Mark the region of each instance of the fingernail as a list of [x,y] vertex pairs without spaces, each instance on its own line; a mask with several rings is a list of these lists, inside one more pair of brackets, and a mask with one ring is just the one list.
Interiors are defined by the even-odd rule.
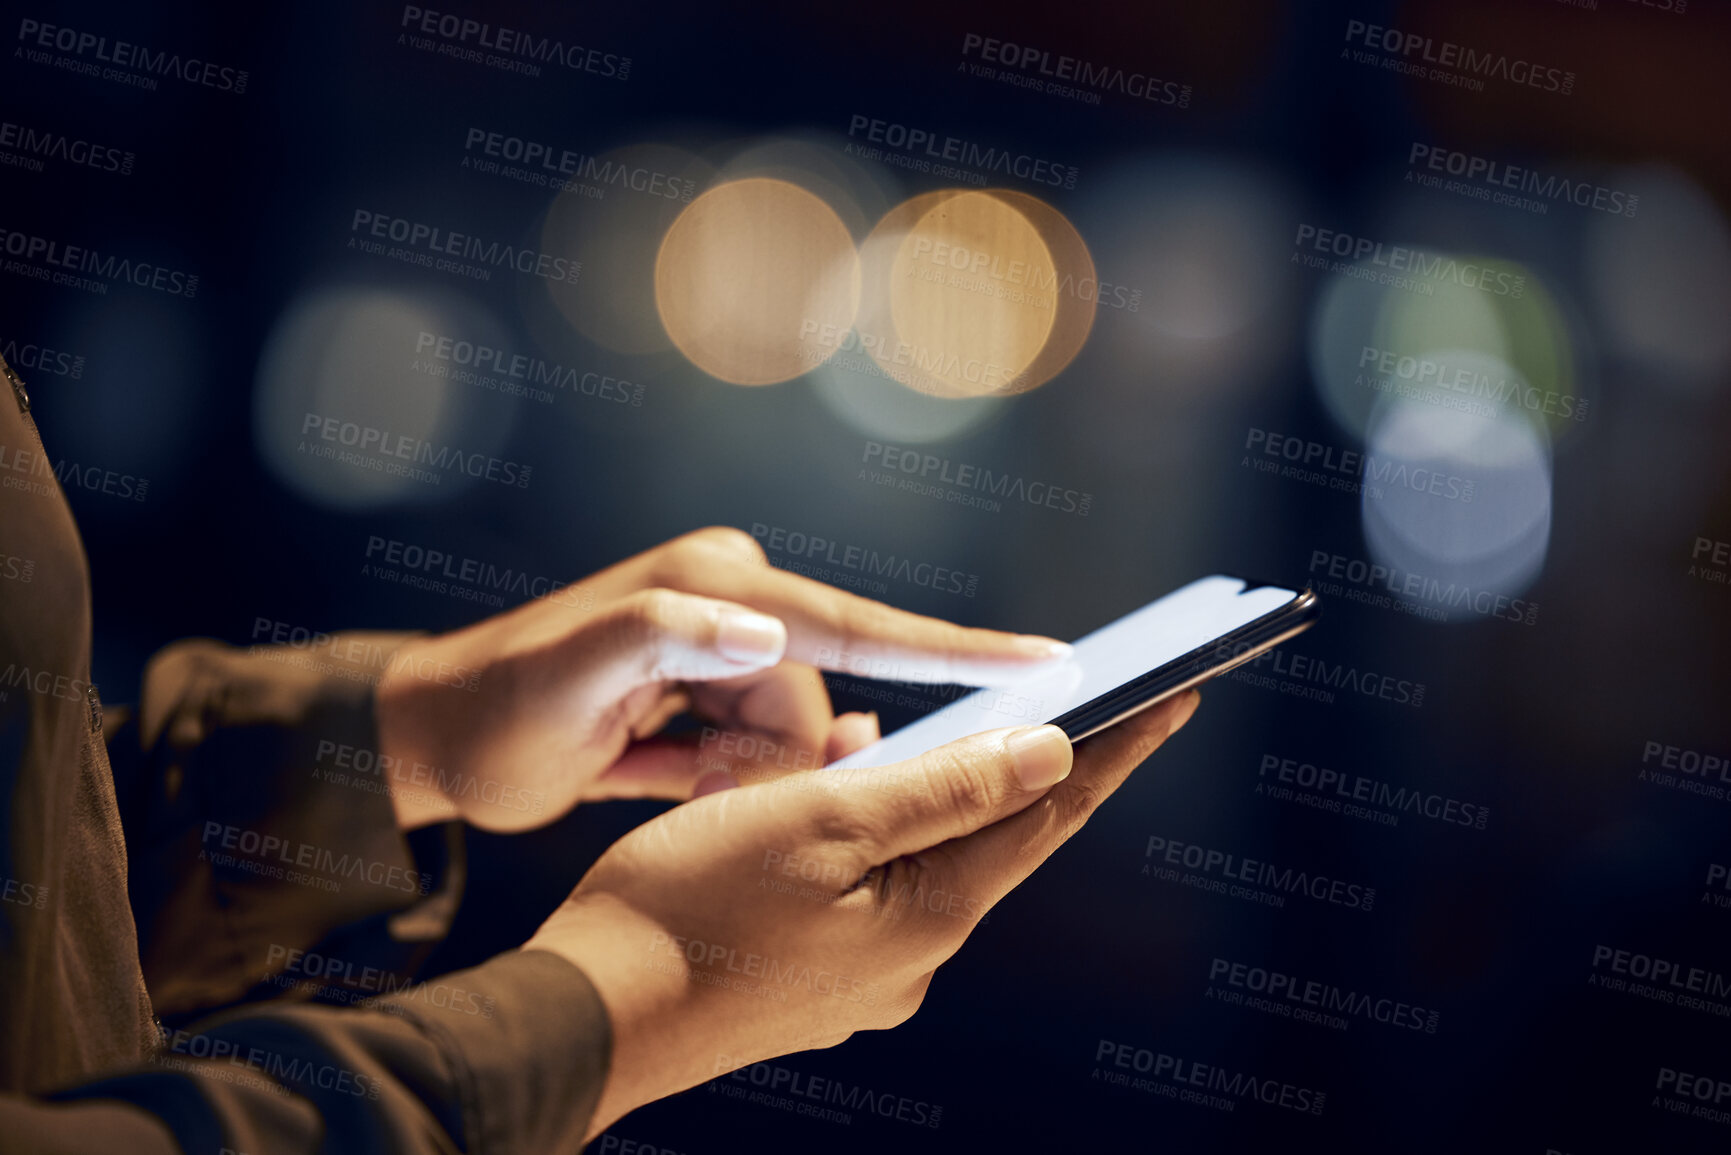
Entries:
[[874,741],[882,737],[881,720],[876,711],[871,711],[865,715],[869,720],[871,731],[874,736]]
[[1074,652],[1071,645],[1053,639],[1029,635],[1022,635],[1015,638],[1014,646],[1023,654],[1041,659],[1054,660],[1068,657]]
[[717,648],[722,655],[732,661],[760,665],[778,660],[785,650],[786,632],[782,623],[776,618],[748,611],[735,610],[722,612],[717,635]]
[[1072,764],[1072,748],[1067,736],[1055,725],[1022,728],[1009,736],[1007,746],[1014,760],[1018,777],[1023,788],[1030,791],[1043,790],[1068,777]]
[[1188,703],[1181,703],[1178,707],[1175,718],[1171,726],[1171,732],[1175,732],[1187,722],[1199,706],[1200,700],[1200,693],[1192,689],[1186,696]]

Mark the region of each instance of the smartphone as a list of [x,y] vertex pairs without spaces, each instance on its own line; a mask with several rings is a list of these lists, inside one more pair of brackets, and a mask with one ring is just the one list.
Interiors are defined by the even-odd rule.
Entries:
[[1016,683],[973,692],[830,765],[835,768],[879,766],[911,758],[958,738],[999,727],[1051,723],[1062,728],[1074,743],[1159,702],[1248,661],[1311,627],[1321,611],[1314,592],[1220,575],[1199,579],[1075,641],[1073,655],[1058,666]]

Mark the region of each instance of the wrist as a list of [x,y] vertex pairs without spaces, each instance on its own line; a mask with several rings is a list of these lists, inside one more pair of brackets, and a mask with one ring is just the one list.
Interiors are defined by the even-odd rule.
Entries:
[[694,1016],[681,1009],[689,983],[684,957],[655,951],[660,925],[627,905],[599,897],[566,900],[520,949],[556,953],[581,971],[599,996],[609,1020],[613,1044],[607,1078],[590,1125],[589,1139],[635,1108],[694,1086],[712,1073]]
[[378,749],[399,829],[405,831],[461,817],[459,806],[442,790],[437,737],[438,718],[437,703],[428,703],[429,686],[412,676],[418,654],[432,646],[432,640],[419,638],[406,641],[398,650],[374,689],[373,710]]

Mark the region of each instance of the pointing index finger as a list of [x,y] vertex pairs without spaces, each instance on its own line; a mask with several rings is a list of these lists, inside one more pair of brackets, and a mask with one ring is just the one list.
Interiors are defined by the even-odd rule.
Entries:
[[1055,639],[962,626],[898,609],[762,563],[708,566],[683,576],[687,591],[733,601],[780,618],[788,630],[787,658],[837,672],[910,682],[985,685],[1013,681],[1069,655],[1071,647]]

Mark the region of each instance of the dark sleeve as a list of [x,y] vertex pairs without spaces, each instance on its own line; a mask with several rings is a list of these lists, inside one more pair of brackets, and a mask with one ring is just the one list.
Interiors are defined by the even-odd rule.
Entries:
[[294,644],[239,649],[207,640],[178,642],[156,655],[147,668],[137,708],[108,716],[108,745],[127,844],[130,897],[138,930],[141,964],[157,1013],[170,1023],[244,1000],[286,998],[349,1002],[396,990],[406,983],[449,928],[463,887],[462,830],[454,823],[426,827],[406,837],[398,830],[390,790],[422,789],[437,768],[395,766],[379,756],[373,716],[373,688],[407,634],[345,633]]
[[167,1035],[163,1049],[142,1065],[36,1100],[0,1096],[0,1151],[184,1153],[191,1155],[277,1155],[311,1151],[518,1153],[576,1152],[580,1148],[606,1076],[611,1047],[610,1027],[599,997],[578,968],[551,953],[522,950],[358,1008],[273,1005],[230,1012]]

